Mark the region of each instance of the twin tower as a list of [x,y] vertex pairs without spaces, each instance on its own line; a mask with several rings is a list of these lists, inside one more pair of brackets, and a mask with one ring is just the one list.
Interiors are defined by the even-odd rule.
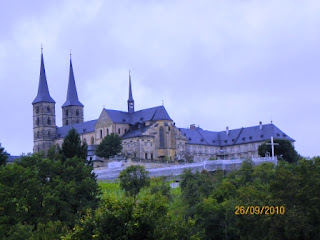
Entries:
[[[43,57],[43,53],[41,53],[41,61],[39,83],[38,92],[36,97],[32,103],[33,107],[33,123],[34,143],[34,147],[33,152],[47,151],[53,144],[54,140],[56,137],[56,127],[55,106],[55,102],[50,95],[47,82],[45,70]],[[84,116],[83,112],[84,106],[78,99],[73,70],[71,58],[70,59],[70,63],[69,78],[66,102],[62,106],[62,122],[64,126],[72,124],[81,123],[84,121]]]
[[[50,95],[47,82],[43,58],[43,54],[41,51],[41,61],[39,83],[38,92],[36,97],[32,103],[33,107],[33,125],[34,143],[33,152],[39,152],[43,151],[46,152],[54,143],[56,136],[56,129],[55,102]],[[71,58],[70,59],[69,81],[68,84],[67,97],[65,102],[62,106],[62,125],[65,126],[84,122],[84,105],[79,101],[75,82]],[[134,112],[134,101],[132,95],[131,82],[131,78],[129,73],[129,89],[128,110],[129,114]]]

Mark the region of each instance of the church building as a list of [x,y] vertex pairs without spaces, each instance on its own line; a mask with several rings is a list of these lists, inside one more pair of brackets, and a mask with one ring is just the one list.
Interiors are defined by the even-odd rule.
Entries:
[[128,107],[127,111],[120,111],[103,108],[100,115],[96,120],[84,121],[84,106],[79,100],[76,87],[71,58],[70,63],[69,78],[66,101],[61,107],[62,111],[62,127],[56,126],[55,107],[55,102],[49,93],[43,57],[41,52],[41,59],[39,83],[37,96],[32,103],[33,107],[33,114],[34,152],[46,151],[53,145],[62,145],[64,139],[70,129],[74,128],[79,133],[82,142],[88,143],[88,150],[93,152],[104,137],[112,133],[118,134],[122,139],[122,155],[137,159],[158,160],[165,159],[171,161],[183,159],[190,161],[201,161],[210,159],[230,159],[258,157],[258,147],[272,136],[277,139],[286,139],[294,143],[293,139],[283,132],[272,123],[268,124],[260,123],[256,126],[230,130],[227,127],[225,131],[207,131],[193,125],[188,128],[178,128],[170,117],[164,106],[158,106],[135,111],[130,72],[129,76],[129,94],[127,103]]

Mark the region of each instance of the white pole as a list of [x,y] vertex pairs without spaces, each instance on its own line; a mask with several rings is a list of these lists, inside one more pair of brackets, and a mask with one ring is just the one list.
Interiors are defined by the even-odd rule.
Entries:
[[271,136],[271,140],[272,154],[272,159],[274,162],[274,147],[273,136]]

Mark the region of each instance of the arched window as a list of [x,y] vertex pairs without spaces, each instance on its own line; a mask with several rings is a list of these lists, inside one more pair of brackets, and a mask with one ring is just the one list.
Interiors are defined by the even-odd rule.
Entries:
[[79,109],[76,109],[76,116],[79,116]]
[[125,134],[127,131],[127,129],[125,129]]
[[145,153],[145,159],[148,159],[148,155],[149,154]]
[[51,137],[51,131],[49,129],[48,133],[48,137]]
[[47,122],[48,125],[51,125],[51,121],[50,117],[48,117]]
[[39,107],[36,107],[36,114],[39,114]]
[[160,139],[160,148],[165,148],[164,134],[164,130],[163,127],[160,127],[159,133],[160,137],[159,135]]
[[91,139],[90,144],[94,144],[94,137],[92,135]]
[[87,141],[85,137],[83,140],[83,143],[87,143]]
[[103,133],[101,129],[100,132],[100,138],[102,138]]
[[69,123],[67,119],[66,121],[66,125],[70,124]]
[[36,123],[37,126],[39,126],[40,122],[40,120],[41,119],[37,118]]
[[50,108],[51,107],[47,106],[47,112],[50,112]]
[[65,113],[68,118],[69,113],[68,109],[66,109],[65,112]]
[[120,127],[118,130],[118,134],[120,135]]
[[153,160],[153,153],[151,153],[151,160]]
[[109,135],[109,129],[107,129],[107,135]]

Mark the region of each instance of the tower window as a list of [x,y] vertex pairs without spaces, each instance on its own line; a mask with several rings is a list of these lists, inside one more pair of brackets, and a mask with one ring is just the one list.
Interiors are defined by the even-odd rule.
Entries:
[[51,125],[51,119],[49,117],[47,120],[47,124],[50,125]]
[[159,134],[160,132],[159,136],[160,134],[159,138],[160,136],[160,148],[165,148],[164,134],[164,130],[163,127],[160,127]]
[[67,119],[66,121],[66,125],[70,124],[69,123]]
[[39,126],[40,122],[40,120],[41,119],[37,118],[36,123],[37,126]]
[[68,117],[69,113],[69,111],[67,110],[65,110],[66,117]]
[[79,109],[76,109],[76,116],[79,116]]
[[91,139],[90,144],[94,144],[94,137],[92,135]]
[[102,130],[100,130],[100,138],[102,138],[102,134],[103,136],[102,131]]
[[36,107],[36,114],[39,114],[39,107]]
[[50,108],[51,107],[47,106],[47,112],[50,112]]
[[51,137],[51,131],[48,131],[48,137]]

